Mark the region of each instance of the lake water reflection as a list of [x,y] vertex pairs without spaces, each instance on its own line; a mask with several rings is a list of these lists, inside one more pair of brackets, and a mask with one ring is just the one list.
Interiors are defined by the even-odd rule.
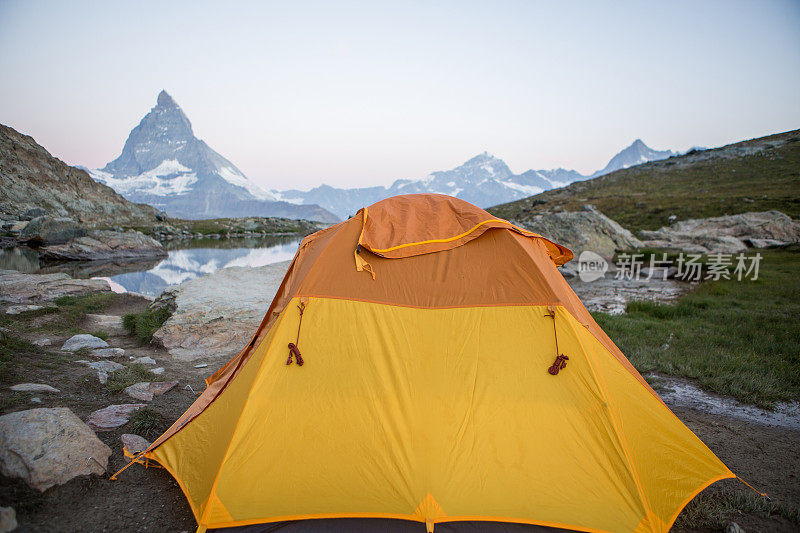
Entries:
[[138,261],[42,263],[34,250],[22,247],[0,250],[0,269],[16,270],[29,273],[42,273],[63,272],[77,278],[105,277],[128,291],[156,297],[169,286],[228,267],[239,266],[259,266],[292,259],[301,239],[295,236],[282,237],[222,239],[203,239],[174,241],[167,244],[168,258],[145,261]]

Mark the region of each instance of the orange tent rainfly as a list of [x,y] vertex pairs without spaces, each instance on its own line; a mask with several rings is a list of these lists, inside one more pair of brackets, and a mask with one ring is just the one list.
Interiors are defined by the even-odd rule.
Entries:
[[708,484],[735,475],[674,416],[592,318],[556,268],[573,258],[569,250],[453,197],[427,194],[393,197],[361,210],[352,218],[304,238],[264,320],[247,346],[207,381],[208,387],[184,415],[142,455],[163,465],[182,486],[201,530],[229,528],[235,531],[403,531],[551,531],[666,532],[685,504]]

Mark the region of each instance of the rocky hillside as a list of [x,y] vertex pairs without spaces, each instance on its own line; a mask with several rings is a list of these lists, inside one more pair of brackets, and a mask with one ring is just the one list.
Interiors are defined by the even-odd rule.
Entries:
[[66,217],[88,224],[139,224],[156,220],[157,211],[150,206],[131,203],[108,187],[96,182],[84,171],[70,166],[52,156],[31,137],[20,133],[7,126],[0,124],[0,220],[30,219],[43,214]]
[[691,151],[685,154],[616,171],[594,179],[574,183],[564,188],[548,191],[520,200],[488,208],[496,216],[524,223],[541,213],[561,211],[580,211],[586,203],[592,204],[612,219],[632,230],[654,230],[675,221],[772,210],[780,211],[795,219],[800,218],[800,129],[750,140],[713,149]]

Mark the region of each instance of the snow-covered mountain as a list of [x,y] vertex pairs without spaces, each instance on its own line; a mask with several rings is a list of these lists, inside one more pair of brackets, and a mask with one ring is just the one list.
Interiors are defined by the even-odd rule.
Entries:
[[583,175],[576,171],[561,168],[548,170],[529,170],[520,174],[514,174],[504,161],[486,152],[474,157],[452,170],[434,172],[419,180],[398,179],[389,187],[379,186],[363,188],[335,188],[325,184],[307,191],[295,190],[271,191],[278,199],[300,204],[315,203],[345,219],[362,207],[394,195],[417,193],[440,193],[458,197],[481,207],[488,207],[534,195],[547,190],[565,186],[575,181],[590,179],[619,169],[649,161],[677,155],[670,151],[658,151],[650,149],[640,139],[614,156],[605,168],[590,175]]
[[664,159],[674,156],[679,155],[679,153],[668,150],[661,151],[650,148],[640,139],[636,139],[633,143],[614,156],[604,168],[593,173],[590,177],[597,177],[622,169],[652,161]]
[[275,195],[254,184],[231,162],[212,149],[203,141],[195,137],[189,120],[171,96],[162,90],[158,96],[156,105],[130,133],[120,156],[101,169],[87,170],[94,179],[109,186],[129,200],[154,206],[173,216],[192,219],[226,217],[257,216],[273,216],[335,222],[338,217],[311,202],[293,203],[281,201]]

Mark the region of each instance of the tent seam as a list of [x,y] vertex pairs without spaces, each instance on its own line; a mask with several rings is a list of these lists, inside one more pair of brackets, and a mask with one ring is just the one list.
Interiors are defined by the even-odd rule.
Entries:
[[[276,333],[269,345],[264,348],[264,355],[254,376],[253,381],[250,386],[244,403],[233,429],[232,433],[216,475],[208,495],[205,499],[207,504],[212,494],[216,494],[216,487],[223,467],[230,453],[232,444],[237,433],[242,418],[250,399],[251,394],[272,346],[278,337]],[[203,511],[199,526],[207,522],[207,517],[210,507],[207,505]],[[276,329],[281,325],[286,315],[283,311],[279,318],[273,325]],[[291,298],[289,302],[295,299]]]
[[[615,434],[625,454],[626,461],[630,470],[629,473],[633,476],[641,502],[644,507],[645,515],[648,519],[650,523],[650,531],[657,531],[653,522],[650,518],[651,515],[656,516],[649,504],[646,495],[642,486],[640,477],[637,470],[626,439],[625,439],[618,422],[618,415],[611,399],[608,393],[604,378],[598,377],[592,355],[584,345],[574,326],[571,321],[567,320],[568,324],[584,354],[596,384],[600,389],[609,407],[610,412],[608,416]],[[562,306],[562,308],[572,317],[571,313]]]

